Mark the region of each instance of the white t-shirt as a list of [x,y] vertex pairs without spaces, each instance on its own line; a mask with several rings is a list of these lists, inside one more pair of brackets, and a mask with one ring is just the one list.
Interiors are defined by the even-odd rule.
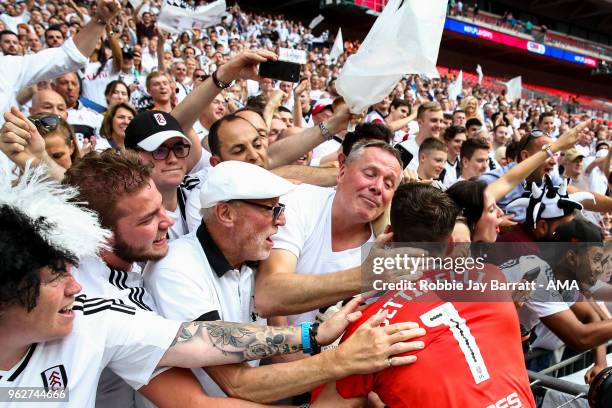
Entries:
[[444,167],[445,171],[443,180],[442,181],[445,188],[448,188],[458,181],[458,177],[462,176],[458,172],[460,161],[459,155],[457,157],[454,163],[450,163],[447,159],[445,162]]
[[[332,205],[335,195],[335,189],[315,186],[307,184],[301,184],[290,193],[284,196],[280,200],[285,206],[286,224],[279,227],[277,234],[272,237],[275,249],[285,249],[297,257],[295,273],[299,274],[316,275],[325,274],[344,270],[361,265],[361,246],[339,252],[332,252],[331,219]],[[311,311],[288,317],[291,325],[309,321],[314,321],[317,311]],[[368,242],[375,239],[372,233]]]
[[13,17],[6,13],[0,14],[0,21],[3,21],[5,23],[6,29],[10,30],[15,33],[18,33],[18,24],[28,23],[30,19],[30,13],[24,10],[20,15]]
[[[8,371],[0,371],[0,387],[47,387],[52,388],[68,387],[69,402],[46,402],[44,407],[94,407],[97,385],[102,370],[107,367],[120,376],[136,389],[149,382],[159,362],[173,341],[181,323],[164,319],[154,313],[139,311],[116,300],[90,298],[82,294],[76,298],[73,309],[75,315],[73,331],[64,338],[32,345],[22,360]],[[23,402],[17,401],[10,403],[4,402],[2,406],[20,408],[24,406]]]
[[372,110],[372,111],[368,113],[364,119],[365,123],[376,123],[385,125],[384,117],[376,110]]
[[[199,231],[202,238],[202,245],[195,231],[170,243],[168,255],[156,262],[149,262],[145,268],[144,276],[146,288],[154,297],[162,317],[184,321],[200,320],[205,321],[221,320],[244,323],[252,323],[257,320],[254,310],[254,271],[246,264],[236,271],[227,261],[205,229]],[[214,396],[225,396],[220,387],[201,369],[192,370],[208,394]]]
[[313,149],[313,153],[311,162],[310,166],[319,166],[322,158],[330,154],[338,152],[342,145],[339,141],[335,139],[331,139],[324,142]]
[[175,222],[168,231],[169,240],[171,241],[176,239],[184,235],[188,232],[187,224],[182,215],[179,207],[177,204],[177,208],[173,211],[166,209],[166,214]]
[[202,217],[200,213],[201,205],[200,194],[201,188],[204,182],[207,178],[209,168],[204,168],[197,173],[192,176],[197,177],[200,181],[198,186],[193,189],[190,193],[187,199],[186,206],[186,216],[187,228],[189,232],[195,231],[200,224]]
[[100,131],[104,116],[88,108],[77,102],[77,107],[68,109],[68,119],[67,121],[74,129],[77,141],[81,147],[82,146],[84,139],[94,136],[98,139],[100,139]]
[[[550,282],[555,280],[552,270],[546,261],[534,255],[526,255],[519,258],[508,261],[499,267],[504,274],[509,282],[520,282],[523,276],[527,273],[535,269],[540,270],[539,274],[535,280],[536,284],[536,290],[532,292],[527,302],[518,311],[520,322],[528,331],[540,324],[540,318],[550,316],[568,310],[571,305],[577,301],[577,292],[569,290],[561,292],[553,289],[547,290],[547,287]],[[550,336],[543,336],[532,346],[550,349],[553,349],[557,347],[551,348]],[[553,336],[556,337],[553,333],[549,333]]]

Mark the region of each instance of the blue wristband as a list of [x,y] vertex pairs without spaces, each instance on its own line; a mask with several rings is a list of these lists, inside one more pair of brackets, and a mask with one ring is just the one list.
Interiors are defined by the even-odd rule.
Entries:
[[312,350],[310,339],[310,328],[313,324],[310,322],[303,322],[305,323],[301,323],[301,328],[302,348],[302,352],[306,354],[311,354]]

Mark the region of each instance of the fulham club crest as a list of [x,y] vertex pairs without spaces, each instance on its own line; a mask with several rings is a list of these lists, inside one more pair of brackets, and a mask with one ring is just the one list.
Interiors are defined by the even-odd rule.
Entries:
[[66,372],[64,367],[62,364],[49,368],[41,373],[43,384],[46,389],[51,390],[57,390],[66,388],[68,383],[67,378]]
[[165,126],[167,123],[166,119],[165,118],[163,115],[159,113],[155,113],[153,116],[157,123],[161,126]]

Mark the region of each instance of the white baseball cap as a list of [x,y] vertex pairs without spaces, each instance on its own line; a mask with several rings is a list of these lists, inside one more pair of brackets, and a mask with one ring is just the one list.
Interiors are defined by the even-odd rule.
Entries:
[[209,170],[206,180],[203,184],[200,193],[201,208],[210,208],[221,202],[239,199],[266,199],[279,197],[293,190],[296,186],[292,183],[259,166],[240,161],[223,161]]

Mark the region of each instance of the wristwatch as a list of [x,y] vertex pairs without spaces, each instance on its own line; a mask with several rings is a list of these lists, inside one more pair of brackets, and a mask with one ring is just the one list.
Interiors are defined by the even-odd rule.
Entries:
[[550,145],[551,144],[544,144],[541,149],[543,151],[547,153],[547,154],[550,158],[554,158],[555,157]]
[[329,130],[326,123],[322,121],[318,125],[324,139],[325,140],[327,141],[332,139],[333,135]]

